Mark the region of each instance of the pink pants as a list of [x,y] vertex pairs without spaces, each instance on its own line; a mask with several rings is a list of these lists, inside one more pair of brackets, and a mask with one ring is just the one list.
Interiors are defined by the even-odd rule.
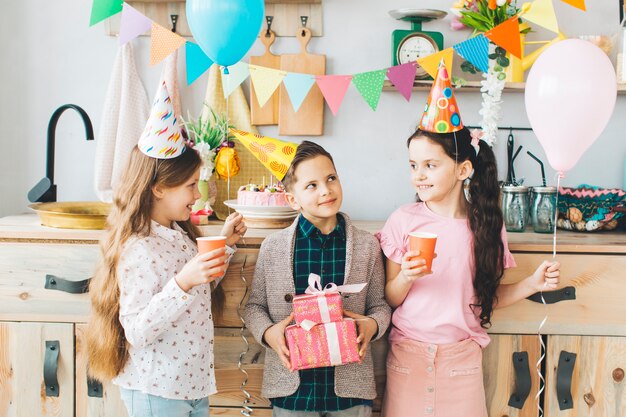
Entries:
[[382,417],[405,417],[409,416],[440,417],[456,417],[460,416],[477,417],[488,417],[487,413],[482,368],[482,348],[474,341],[468,339],[457,343],[441,345],[430,344],[414,341],[404,341],[391,345],[387,360],[387,380],[382,413]]

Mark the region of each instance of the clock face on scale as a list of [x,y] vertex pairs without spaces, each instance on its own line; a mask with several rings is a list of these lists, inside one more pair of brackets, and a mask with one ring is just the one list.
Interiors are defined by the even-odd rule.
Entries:
[[[419,59],[435,53],[439,52],[439,48],[434,39],[427,35],[422,33],[414,33],[410,34],[400,41],[397,48],[396,57],[398,64],[404,64],[416,61]],[[416,78],[423,78],[427,76],[427,72],[422,67],[418,66],[416,74]]]
[[[398,65],[416,61],[419,59],[438,52],[443,49],[443,36],[440,32],[426,31],[422,31],[422,23],[445,17],[447,13],[441,10],[425,9],[398,9],[389,11],[390,16],[398,20],[407,21],[411,23],[411,30],[397,29],[392,34],[392,65]],[[416,73],[416,79],[426,79],[430,77],[426,71],[418,65]]]

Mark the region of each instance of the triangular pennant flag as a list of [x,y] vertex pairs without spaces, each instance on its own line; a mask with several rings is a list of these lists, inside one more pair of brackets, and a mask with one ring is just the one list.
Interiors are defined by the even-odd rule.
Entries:
[[333,114],[336,115],[345,96],[348,87],[352,78],[350,75],[325,75],[323,76],[315,76],[316,82]]
[[311,88],[315,82],[315,78],[313,76],[306,74],[294,73],[288,72],[283,80],[283,83],[286,89],[290,99],[294,112],[298,111],[302,103],[308,94]]
[[450,74],[452,72],[453,58],[454,54],[452,48],[447,48],[437,53],[429,55],[423,58],[418,59],[417,63],[434,79],[437,77],[439,66],[443,58],[445,66]]
[[518,16],[514,16],[489,31],[485,32],[485,36],[494,43],[505,49],[508,52],[520,59],[522,59],[522,50]]
[[151,37],[150,65],[154,65],[160,62],[185,43],[185,39],[177,34],[153,22],[152,26]]
[[482,72],[488,72],[488,50],[489,40],[482,34],[481,34],[453,46],[456,52],[472,64]]
[[417,68],[417,62],[411,62],[407,63],[388,68],[387,77],[401,94],[402,94],[408,102],[411,96]]
[[260,107],[263,107],[281,83],[287,72],[278,70],[255,65],[249,65],[250,75],[252,84]]
[[202,50],[197,44],[190,42],[186,42],[185,53],[186,51],[186,71],[187,85],[191,84],[208,69],[209,69],[213,62]]
[[127,3],[124,3],[121,19],[119,35],[119,44],[122,45],[151,29],[152,21]]
[[521,15],[524,19],[543,27],[555,33],[559,33],[558,23],[552,0],[536,0],[530,4],[529,9]]
[[108,18],[122,11],[123,5],[123,0],[93,0],[91,12],[90,22],[90,26],[92,26],[99,22]]
[[226,73],[225,68],[221,68],[222,84],[224,94],[225,99],[250,76],[249,67],[247,63],[241,61],[228,67],[228,73]]
[[387,71],[387,69],[379,70],[356,74],[353,76],[352,81],[356,88],[370,107],[375,111],[379,101],[383,86]]
[[585,0],[560,0],[563,2],[568,4],[581,10],[586,11],[586,9]]

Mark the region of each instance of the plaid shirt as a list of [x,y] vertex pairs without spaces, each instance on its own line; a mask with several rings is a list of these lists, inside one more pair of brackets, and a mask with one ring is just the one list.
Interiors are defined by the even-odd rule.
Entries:
[[[322,286],[332,282],[342,286],[344,279],[346,252],[346,242],[345,221],[341,215],[337,216],[337,225],[330,234],[325,235],[301,214],[297,227],[294,254],[294,277],[296,294],[303,294],[308,286],[308,278],[310,273],[314,273],[320,276]],[[335,367],[324,367],[315,369],[299,370],[300,386],[291,396],[272,398],[271,405],[289,410],[306,411],[335,411],[347,409],[359,405],[371,405],[373,401],[363,399],[338,397],[335,393]]]

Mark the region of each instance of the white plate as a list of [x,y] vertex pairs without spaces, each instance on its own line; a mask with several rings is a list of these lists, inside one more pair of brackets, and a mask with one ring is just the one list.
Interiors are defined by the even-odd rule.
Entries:
[[298,213],[290,207],[266,206],[259,206],[243,205],[237,204],[237,200],[228,200],[223,203],[246,217],[260,219],[264,218],[273,219],[287,219],[296,217]]

